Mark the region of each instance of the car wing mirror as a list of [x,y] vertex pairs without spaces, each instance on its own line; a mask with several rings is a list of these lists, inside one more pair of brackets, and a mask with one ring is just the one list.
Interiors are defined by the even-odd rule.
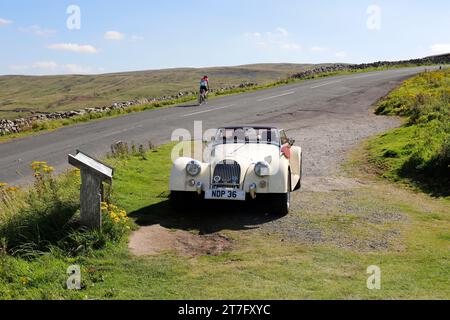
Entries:
[[290,147],[294,146],[296,141],[297,140],[291,139],[289,139],[288,143]]

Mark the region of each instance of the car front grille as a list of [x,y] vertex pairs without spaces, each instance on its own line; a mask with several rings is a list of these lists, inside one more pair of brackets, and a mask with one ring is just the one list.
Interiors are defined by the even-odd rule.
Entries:
[[224,161],[217,164],[214,171],[213,179],[212,183],[213,187],[217,188],[226,187],[230,187],[235,188],[240,186],[241,168],[237,162],[233,161]]

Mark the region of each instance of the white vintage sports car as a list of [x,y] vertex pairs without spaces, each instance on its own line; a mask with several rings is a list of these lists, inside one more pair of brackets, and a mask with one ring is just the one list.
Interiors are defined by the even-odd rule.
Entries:
[[302,148],[293,146],[295,141],[288,138],[285,131],[273,127],[257,126],[233,126],[218,129],[216,136],[212,140],[209,159],[204,162],[184,157],[177,159],[173,166],[170,183],[171,201],[176,205],[182,207],[194,199],[243,201],[262,198],[268,199],[273,213],[281,215],[289,214],[291,192],[301,189],[302,169]]

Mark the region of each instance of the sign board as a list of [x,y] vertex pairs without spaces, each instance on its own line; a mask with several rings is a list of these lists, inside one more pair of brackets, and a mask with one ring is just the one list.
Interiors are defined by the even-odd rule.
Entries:
[[112,178],[114,173],[114,169],[108,166],[88,155],[78,150],[76,156],[69,155],[69,164],[73,165],[81,170],[85,169],[89,170],[93,174],[98,176],[105,181],[112,182]]
[[106,165],[92,157],[78,150],[76,156],[69,155],[69,164],[80,169],[81,175],[80,206],[81,223],[91,229],[101,229],[102,222],[101,207],[101,203],[103,200],[103,181],[111,184],[114,172],[113,168]]

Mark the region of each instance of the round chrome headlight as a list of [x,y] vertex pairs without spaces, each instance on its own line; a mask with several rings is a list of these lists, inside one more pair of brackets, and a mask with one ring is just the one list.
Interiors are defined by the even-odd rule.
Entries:
[[265,162],[258,162],[255,166],[254,171],[257,176],[262,177],[269,176],[270,174],[270,167],[269,163]]
[[186,171],[190,176],[194,177],[198,176],[201,172],[201,164],[197,161],[193,160],[189,162],[186,167]]

